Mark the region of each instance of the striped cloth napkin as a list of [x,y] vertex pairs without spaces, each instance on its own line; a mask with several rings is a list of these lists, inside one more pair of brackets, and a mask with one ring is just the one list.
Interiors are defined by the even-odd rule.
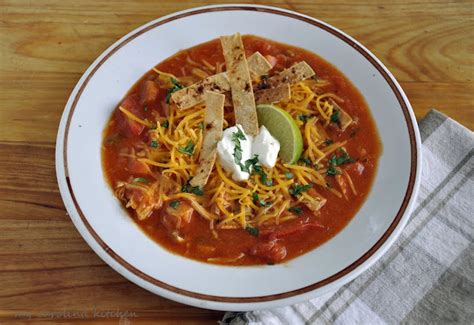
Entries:
[[396,242],[380,260],[362,275],[336,291],[303,303],[275,309],[249,312],[229,312],[225,314],[222,324],[429,324],[446,324],[451,323],[474,324],[474,211],[473,207],[474,193],[473,169],[474,133],[437,111],[431,111],[419,124],[422,139],[423,170],[418,200],[408,224]]

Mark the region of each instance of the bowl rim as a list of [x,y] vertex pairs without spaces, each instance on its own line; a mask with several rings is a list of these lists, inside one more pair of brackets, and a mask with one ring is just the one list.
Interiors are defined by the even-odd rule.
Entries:
[[[406,223],[418,192],[421,172],[421,144],[419,131],[411,105],[401,87],[394,77],[382,63],[368,50],[353,38],[336,28],[315,18],[289,10],[275,7],[258,5],[230,4],[198,7],[173,13],[140,26],[121,38],[107,49],[92,63],[79,80],[71,94],[64,110],[58,132],[56,144],[56,172],[61,195],[71,219],[82,236],[90,246],[104,261],[121,274],[133,282],[155,293],[146,283],[159,290],[159,294],[171,299],[193,305],[203,307],[202,302],[210,302],[205,307],[225,310],[229,307],[216,306],[211,303],[236,304],[261,303],[285,299],[302,295],[329,285],[341,286],[353,279],[368,268],[383,255],[398,237]],[[223,11],[254,11],[284,16],[305,22],[332,34],[362,54],[377,70],[388,84],[395,95],[402,109],[406,124],[410,142],[410,156],[411,160],[409,181],[402,203],[389,227],[371,248],[347,267],[324,279],[305,287],[281,293],[262,296],[248,297],[230,297],[210,295],[190,291],[167,284],[141,271],[126,261],[116,253],[103,241],[91,226],[76,199],[69,176],[67,160],[67,149],[69,128],[77,104],[89,81],[103,64],[116,52],[122,47],[137,37],[152,29],[172,21],[191,16],[206,13]],[[74,218],[77,214],[80,219]],[[143,281],[137,281],[136,277]]]

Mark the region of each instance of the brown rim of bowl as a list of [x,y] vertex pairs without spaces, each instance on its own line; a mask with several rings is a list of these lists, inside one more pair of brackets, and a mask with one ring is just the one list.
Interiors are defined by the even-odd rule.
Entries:
[[[70,110],[65,128],[63,156],[67,186],[76,209],[84,225],[95,240],[110,257],[130,272],[142,279],[154,285],[177,294],[203,300],[227,303],[239,303],[262,302],[277,300],[299,295],[322,287],[341,278],[354,270],[368,259],[382,246],[398,225],[406,210],[414,189],[417,170],[417,154],[415,133],[414,128],[407,105],[401,93],[392,79],[385,70],[368,52],[342,33],[316,20],[294,13],[266,7],[240,6],[226,6],[219,7],[202,8],[172,16],[157,22],[131,35],[113,48],[92,70],[85,79],[75,97]],[[71,120],[75,109],[81,95],[89,81],[95,73],[109,57],[126,44],[137,37],[156,27],[181,18],[209,12],[232,11],[238,10],[255,11],[269,13],[293,18],[305,22],[332,34],[342,40],[363,55],[379,72],[390,86],[402,108],[408,129],[411,147],[411,168],[409,181],[403,201],[395,217],[388,229],[370,249],[353,263],[328,278],[302,288],[282,293],[263,296],[249,297],[227,297],[202,294],[178,288],[165,283],[146,274],[131,265],[111,249],[98,235],[91,226],[81,209],[75,197],[69,176],[67,161],[67,139]]]

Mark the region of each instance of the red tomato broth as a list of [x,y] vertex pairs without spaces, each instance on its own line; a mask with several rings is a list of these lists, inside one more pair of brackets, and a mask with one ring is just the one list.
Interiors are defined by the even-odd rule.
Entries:
[[[332,238],[346,226],[357,212],[369,194],[376,172],[377,164],[381,151],[381,145],[375,125],[364,99],[351,82],[336,68],[320,57],[306,50],[251,35],[244,35],[243,40],[247,56],[257,51],[264,55],[272,55],[278,59],[274,69],[280,70],[300,61],[305,61],[316,71],[316,76],[330,82],[324,89],[344,99],[344,110],[359,121],[351,132],[340,132],[330,129],[326,130],[331,139],[339,141],[348,140],[346,148],[350,156],[357,158],[364,149],[366,153],[363,160],[364,172],[360,174],[348,167],[347,171],[350,175],[358,193],[347,200],[337,197],[325,188],[316,187],[317,191],[327,198],[327,202],[317,215],[304,208],[302,214],[296,219],[285,222],[277,226],[283,229],[297,224],[303,219],[321,224],[324,228],[311,228],[280,239],[278,243],[286,247],[287,255],[281,262],[287,261],[317,247]],[[229,261],[216,261],[212,263],[235,265],[246,265],[265,264],[273,261],[248,254],[238,260],[230,261],[239,256],[242,252],[246,253],[261,241],[258,237],[253,236],[243,229],[217,229],[218,239],[214,237],[207,221],[195,212],[190,224],[181,233],[186,239],[186,243],[178,243],[160,221],[162,210],[155,210],[149,218],[141,221],[136,217],[134,210],[129,208],[128,213],[148,236],[170,251],[193,259],[209,262],[207,258],[229,258]],[[104,132],[104,140],[102,153],[104,170],[109,183],[113,188],[117,182],[141,175],[139,168],[130,164],[128,159],[120,155],[120,149],[131,146],[138,141],[149,142],[145,133],[138,135],[124,132],[126,117],[117,109],[113,114]],[[156,68],[161,71],[165,71],[179,77],[184,75],[187,64],[186,59],[188,55],[195,60],[203,58],[212,65],[224,61],[220,41],[216,39],[180,52],[158,64]],[[160,90],[156,102],[148,106],[146,111],[140,110],[140,118],[153,119],[154,112],[166,116],[165,102],[166,92]],[[157,80],[157,75],[152,69],[142,77],[130,90],[127,97],[139,94],[141,84],[147,80]],[[330,182],[331,187],[335,185],[334,181]]]

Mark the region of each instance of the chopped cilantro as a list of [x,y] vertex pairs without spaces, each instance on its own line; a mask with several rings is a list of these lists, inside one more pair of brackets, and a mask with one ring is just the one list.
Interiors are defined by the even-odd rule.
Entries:
[[286,170],[285,175],[287,179],[292,179],[294,176],[294,174],[288,171],[287,172]]
[[329,176],[335,176],[341,174],[341,172],[333,165],[329,165],[328,170],[327,168],[326,175]]
[[239,127],[237,127],[237,131],[232,134],[232,139],[246,140],[245,134],[243,132]]
[[193,188],[192,186],[191,193],[192,193],[196,195],[201,196],[204,194],[203,189],[199,188],[201,187],[195,186]]
[[152,140],[150,144],[150,148],[151,147],[155,149],[158,148],[159,145],[157,140]]
[[178,200],[177,200],[170,202],[169,205],[171,208],[176,209],[178,209],[176,208],[180,205],[180,201]]
[[171,77],[171,81],[173,85],[169,90],[168,88],[168,92],[166,96],[166,103],[169,104],[171,97],[172,94],[177,91],[184,88],[184,86],[179,83],[176,79],[172,78]]
[[303,185],[295,184],[289,189],[290,196],[291,195],[295,197],[299,196],[302,193],[308,191],[312,186],[312,184]]
[[296,215],[300,215],[302,212],[302,208],[298,207],[291,207],[287,210],[290,212],[291,212]]
[[334,111],[331,116],[330,119],[332,123],[339,123],[340,121],[339,111],[338,110],[334,110]]
[[260,176],[261,181],[264,185],[268,186],[272,186],[274,182],[270,179],[268,179],[268,177],[262,166],[259,163],[258,159],[258,155],[254,155],[254,157],[246,160],[245,165],[240,164],[241,170],[247,172],[252,172]]
[[250,173],[252,171],[260,176],[262,183],[267,186],[273,186],[273,181],[268,179],[268,177],[264,170],[262,166],[258,164],[258,155],[254,155],[254,157],[245,161],[245,163],[242,163],[242,152],[240,140],[247,140],[244,134],[241,129],[237,127],[237,131],[232,134],[232,140],[235,146],[233,154],[234,158],[234,162],[239,166],[242,171]]
[[149,182],[148,179],[141,177],[136,177],[138,178],[134,178],[133,181],[135,183],[147,183]]
[[305,123],[311,116],[310,115],[300,114],[298,117],[299,120]]
[[327,145],[333,144],[333,140],[331,139],[327,139],[323,142]]
[[257,193],[255,192],[253,192],[252,195],[252,199],[254,203],[257,203],[259,199],[259,197]]
[[183,184],[181,188],[181,192],[186,193],[190,193],[191,190],[191,186],[188,181],[187,183]]
[[343,154],[338,157],[337,155],[333,155],[331,159],[329,160],[329,164],[334,166],[338,166],[354,162],[354,161],[345,150],[340,149],[339,151]]
[[200,196],[202,196],[204,193],[203,189],[202,189],[198,186],[191,186],[189,183],[190,180],[187,180],[189,181],[182,185],[181,190],[182,192],[187,193],[191,193]]
[[190,155],[190,157],[193,153],[195,145],[194,144],[191,140],[189,140],[186,146],[178,148],[178,151],[184,154]]
[[234,144],[235,145],[233,154],[234,158],[234,162],[238,165],[243,172],[251,173],[251,167],[256,168],[258,163],[258,155],[254,155],[254,157],[246,160],[244,164],[242,162],[242,150],[240,140],[247,140],[244,134],[240,128],[237,128],[237,131],[232,134],[232,140]]
[[340,170],[336,168],[338,166],[349,163],[354,162],[354,161],[345,150],[340,149],[339,151],[342,152],[342,155],[338,156],[335,154],[329,159],[328,164],[328,168],[326,174],[328,176],[335,176],[341,174]]
[[307,166],[311,166],[312,163],[310,159],[306,157],[301,157],[300,160],[303,164]]
[[246,140],[246,139],[245,135],[241,129],[237,127],[237,131],[233,133],[232,134],[232,141],[235,145],[233,154],[234,160],[234,162],[240,166],[241,170],[245,172],[249,172],[249,170],[246,166],[242,164],[242,150],[240,140]]
[[199,129],[203,130],[204,128],[204,123],[202,122],[201,121],[198,125]]
[[[242,155],[242,150],[239,143],[239,146],[236,145],[234,149],[234,153],[233,154],[235,163],[238,163],[236,164],[241,165]],[[241,168],[242,170],[242,165]]]
[[245,229],[249,234],[255,237],[258,237],[259,233],[259,229],[258,228],[250,227],[252,226],[247,226]]
[[253,167],[255,167],[258,163],[258,155],[254,155],[254,157],[246,160],[244,165],[243,168],[240,166],[242,171],[250,172],[250,168]]
[[162,124],[161,126],[166,129],[170,128],[169,127],[169,121],[167,120],[165,120]]
[[267,186],[271,186],[273,185],[273,181],[268,179],[268,177],[264,170],[263,171],[263,167],[259,165],[255,165],[253,171],[254,169],[255,173],[259,175],[261,180],[263,184]]
[[260,199],[257,193],[255,192],[253,192],[252,195],[252,199],[254,203],[260,205],[262,207],[266,207],[271,206],[271,203],[264,200],[265,199]]

